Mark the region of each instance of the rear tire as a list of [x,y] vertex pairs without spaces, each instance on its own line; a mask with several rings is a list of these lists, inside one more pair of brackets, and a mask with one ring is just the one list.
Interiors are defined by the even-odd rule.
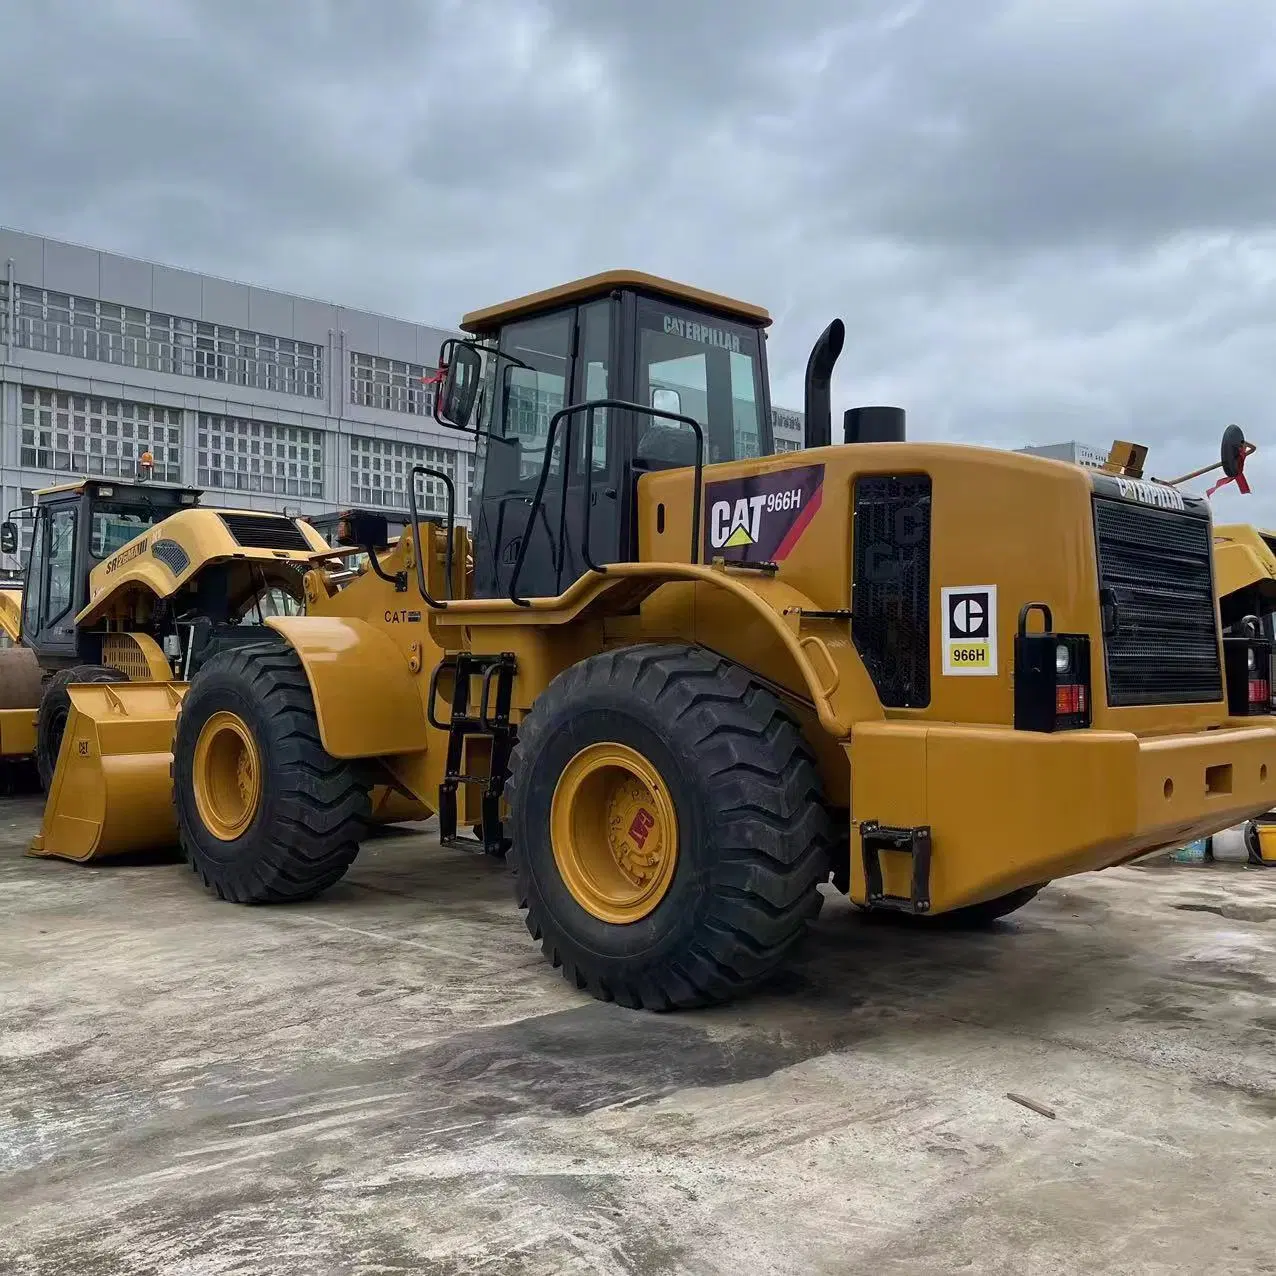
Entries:
[[247,904],[295,902],[312,898],[338,881],[355,859],[371,813],[368,785],[360,780],[348,762],[332,758],[322,746],[312,692],[299,658],[291,648],[272,645],[229,650],[212,657],[193,678],[178,719],[173,758],[174,799],[182,848],[193,871],[222,900]]
[[71,706],[68,687],[72,684],[128,682],[127,675],[113,668],[96,665],[84,665],[57,672],[50,677],[44,687],[37,713],[36,764],[40,787],[48,794],[55,773],[61,745]]
[[[682,645],[645,645],[607,652],[582,661],[553,680],[521,723],[508,786],[511,844],[509,856],[528,930],[569,983],[599,999],[654,1010],[700,1006],[737,997],[770,976],[804,936],[824,901],[818,887],[828,876],[832,829],[814,762],[795,721],[774,694],[754,681],[745,669],[701,648]],[[640,759],[655,777],[653,812],[637,807],[616,796],[593,804],[604,814],[574,824],[555,804],[568,775],[596,749]],[[601,916],[608,908],[582,903],[579,869],[561,865],[569,842],[602,864],[615,899],[621,899],[634,864],[649,834],[635,841],[634,828],[655,818],[654,858],[673,848],[673,867],[639,867],[633,916],[621,922]],[[613,847],[619,830],[621,852],[598,856],[599,843]],[[574,830],[556,850],[551,828]],[[589,778],[570,793],[584,794]]]

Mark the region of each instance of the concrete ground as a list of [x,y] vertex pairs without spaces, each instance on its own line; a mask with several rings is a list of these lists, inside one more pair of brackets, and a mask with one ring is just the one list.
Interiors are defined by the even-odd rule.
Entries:
[[[715,1012],[654,1016],[598,1004],[571,990],[541,958],[514,909],[503,868],[413,832],[369,843],[347,881],[320,902],[288,909],[244,909],[212,901],[175,861],[98,869],[22,858],[39,804],[15,798],[0,806],[0,1273],[118,1274],[539,1273],[869,1273],[1276,1272],[1276,907],[1276,873],[1221,866],[1117,870],[1060,884],[990,934],[918,934],[862,920],[834,899],[801,959],[763,995]],[[1006,1099],[1010,1091],[1050,1106],[1054,1120]]]

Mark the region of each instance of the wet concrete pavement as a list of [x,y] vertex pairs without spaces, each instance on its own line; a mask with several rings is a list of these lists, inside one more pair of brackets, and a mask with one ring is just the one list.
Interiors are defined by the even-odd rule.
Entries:
[[[86,1276],[378,1273],[663,1273],[1276,1272],[1276,873],[1223,866],[1124,869],[1062,882],[989,933],[920,933],[862,919],[834,898],[802,956],[759,997],[712,1011],[656,1017],[599,1004],[574,991],[545,963],[520,922],[503,868],[410,831],[369,842],[347,880],[322,900],[289,909],[243,909],[213,901],[175,860],[93,868],[23,858],[39,803],[11,798],[0,809],[0,1272]],[[1055,1111],[1054,1120],[1007,1100],[1019,1092]]]

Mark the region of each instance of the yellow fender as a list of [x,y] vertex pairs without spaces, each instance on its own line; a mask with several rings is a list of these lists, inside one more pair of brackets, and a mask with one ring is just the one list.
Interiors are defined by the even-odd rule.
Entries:
[[1216,595],[1220,600],[1254,585],[1262,592],[1276,598],[1276,558],[1260,530],[1248,525],[1224,525],[1215,527],[1213,551]]
[[410,671],[403,653],[384,632],[357,618],[307,615],[269,618],[266,623],[280,634],[299,655],[312,690],[323,747],[334,758],[366,758],[425,752],[427,745],[427,730],[420,680]]

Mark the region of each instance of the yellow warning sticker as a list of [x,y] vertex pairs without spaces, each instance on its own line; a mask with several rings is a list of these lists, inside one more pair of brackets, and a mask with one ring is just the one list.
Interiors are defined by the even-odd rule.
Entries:
[[996,586],[943,587],[941,595],[943,659],[943,675],[948,676],[991,676],[997,674],[997,627]]

